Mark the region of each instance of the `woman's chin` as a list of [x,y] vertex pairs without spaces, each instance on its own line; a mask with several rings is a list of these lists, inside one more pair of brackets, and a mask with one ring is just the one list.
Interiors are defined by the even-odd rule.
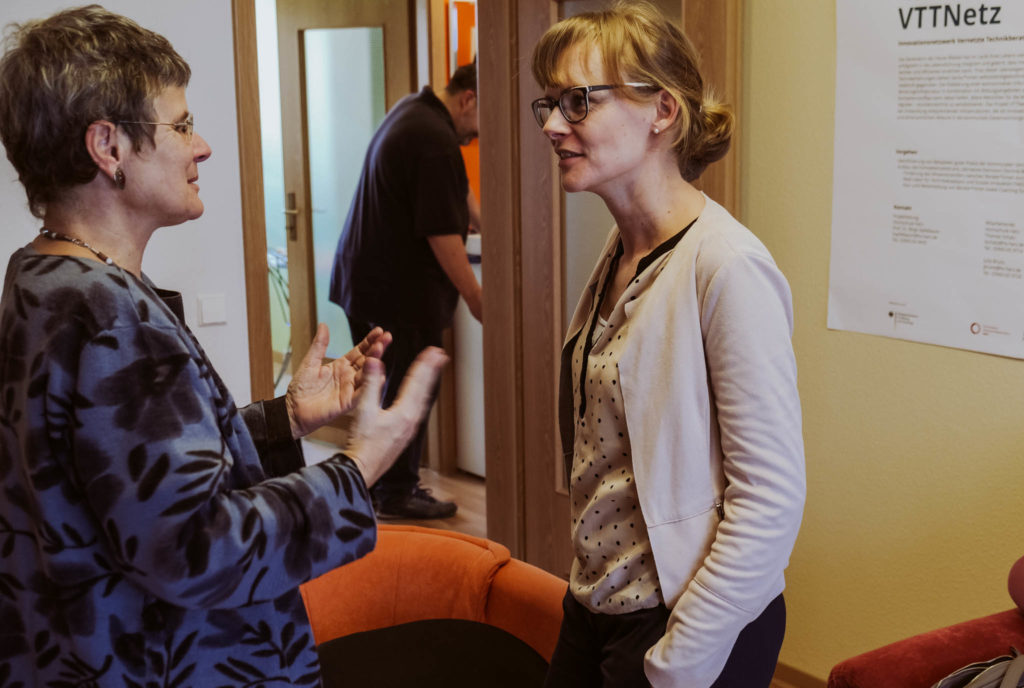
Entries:
[[197,219],[203,215],[205,209],[204,205],[201,200],[197,198],[190,209],[186,221],[191,220]]
[[573,193],[587,190],[587,186],[579,181],[570,176],[563,175],[560,180],[562,190],[567,193]]
[[200,202],[189,207],[188,210],[176,216],[165,216],[157,226],[162,227],[167,227],[178,226],[201,217],[204,211],[204,205]]

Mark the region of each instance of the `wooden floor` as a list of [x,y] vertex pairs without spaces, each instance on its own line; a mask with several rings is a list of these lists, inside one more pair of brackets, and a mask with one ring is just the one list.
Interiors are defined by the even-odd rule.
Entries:
[[452,518],[421,521],[405,520],[388,520],[381,523],[393,523],[418,525],[460,532],[479,537],[486,537],[486,518],[485,485],[484,479],[461,471],[453,475],[442,475],[428,468],[421,468],[420,473],[421,486],[430,490],[437,499],[455,501],[458,507],[457,513]]
[[[486,517],[485,484],[484,479],[461,471],[453,475],[442,475],[428,468],[421,468],[420,473],[421,486],[430,490],[437,499],[455,501],[458,507],[457,513],[451,518],[419,521],[407,520],[388,520],[383,523],[418,525],[460,532],[479,537],[486,537]],[[337,447],[316,441],[303,440],[303,448],[307,457],[317,459],[326,458],[338,451]]]

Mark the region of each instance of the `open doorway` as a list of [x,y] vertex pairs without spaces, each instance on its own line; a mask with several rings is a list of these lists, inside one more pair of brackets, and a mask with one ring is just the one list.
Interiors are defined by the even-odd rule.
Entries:
[[[325,297],[335,248],[370,138],[387,111],[398,99],[428,83],[441,89],[460,58],[448,50],[450,40],[475,52],[475,2],[442,0],[346,0],[328,4],[303,0],[253,0],[258,77],[266,253],[266,312],[271,340],[259,355],[265,358],[277,394],[285,390],[291,368],[306,350],[316,322],[327,322],[332,332],[328,355],[340,355],[352,345],[345,313]],[[483,428],[482,404],[456,385],[459,377],[482,380],[481,339],[478,335],[475,352],[457,327],[447,342],[462,349],[455,353],[428,431],[428,468],[423,479],[436,491],[454,498],[461,508],[455,524],[430,524],[485,535]],[[318,432],[307,451],[332,453],[343,436],[341,428]],[[479,421],[464,422],[458,405],[475,407]],[[459,435],[478,433],[477,448],[463,449]],[[469,457],[478,468],[472,477],[460,469],[462,457]],[[479,193],[477,156],[466,158]],[[281,36],[288,33],[298,47],[284,46]],[[282,15],[311,12],[301,19]]]

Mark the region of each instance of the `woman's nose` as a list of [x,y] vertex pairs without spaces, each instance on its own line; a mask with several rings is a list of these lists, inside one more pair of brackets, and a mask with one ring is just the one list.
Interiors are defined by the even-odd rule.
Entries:
[[560,108],[554,108],[551,112],[542,128],[543,133],[551,139],[556,139],[569,133],[569,124],[562,114]]
[[212,150],[209,145],[203,137],[197,133],[194,133],[192,143],[194,158],[197,163],[202,162],[209,158],[212,154]]

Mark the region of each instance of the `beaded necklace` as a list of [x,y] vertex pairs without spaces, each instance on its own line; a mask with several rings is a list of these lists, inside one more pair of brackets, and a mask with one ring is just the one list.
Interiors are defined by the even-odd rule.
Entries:
[[102,252],[94,248],[87,243],[79,239],[42,227],[39,233],[47,239],[54,240],[65,241],[89,250],[93,253],[103,262],[108,265],[115,266],[114,260]]

